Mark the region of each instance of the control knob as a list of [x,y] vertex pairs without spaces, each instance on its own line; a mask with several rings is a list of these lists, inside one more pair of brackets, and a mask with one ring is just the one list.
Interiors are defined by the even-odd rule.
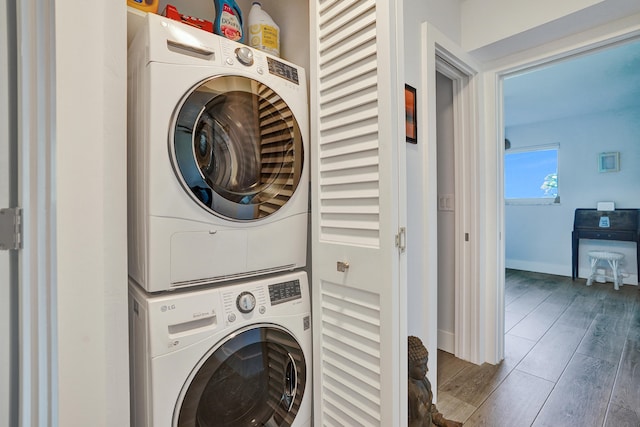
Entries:
[[235,50],[235,54],[239,62],[246,66],[248,66],[252,65],[254,61],[253,54],[252,50],[250,48],[246,47],[240,47]]
[[244,291],[238,295],[236,302],[237,309],[242,313],[250,313],[255,308],[256,304],[256,299],[254,295],[250,292]]

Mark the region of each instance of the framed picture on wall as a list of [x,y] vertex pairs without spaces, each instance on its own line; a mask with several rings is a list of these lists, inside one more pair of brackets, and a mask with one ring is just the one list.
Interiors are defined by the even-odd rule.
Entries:
[[619,171],[619,152],[608,152],[604,153],[600,153],[598,156],[598,168],[599,172],[615,172]]
[[405,85],[405,108],[406,116],[405,120],[406,136],[406,141],[410,143],[417,144],[417,126],[416,103],[416,89],[406,84]]

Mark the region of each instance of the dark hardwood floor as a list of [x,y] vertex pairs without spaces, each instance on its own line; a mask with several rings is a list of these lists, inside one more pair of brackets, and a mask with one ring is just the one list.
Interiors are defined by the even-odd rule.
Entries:
[[464,426],[513,427],[527,426],[582,427],[640,427],[640,287],[626,285],[615,291],[612,283],[595,283],[589,287],[585,286],[586,280],[507,269],[505,296],[505,359],[498,365],[473,365],[442,351],[438,351],[438,409],[448,418],[464,422]]

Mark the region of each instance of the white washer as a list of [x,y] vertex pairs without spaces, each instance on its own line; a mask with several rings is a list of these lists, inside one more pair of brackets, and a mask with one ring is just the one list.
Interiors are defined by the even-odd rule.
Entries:
[[309,182],[308,139],[308,110],[305,70],[300,67],[224,38],[155,14],[149,14],[129,47],[128,66],[128,137],[129,275],[149,292],[217,282],[304,267],[306,263],[306,250]]
[[281,426],[306,427],[311,425],[312,389],[312,346],[309,291],[306,272],[293,272],[223,287],[150,295],[131,281],[129,289],[131,380],[131,426],[136,427],[196,427]]

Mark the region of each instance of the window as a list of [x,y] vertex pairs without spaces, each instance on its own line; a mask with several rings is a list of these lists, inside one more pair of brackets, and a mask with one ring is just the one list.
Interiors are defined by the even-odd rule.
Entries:
[[504,165],[505,175],[505,199],[508,204],[544,204],[559,203],[558,182],[558,145],[533,147],[511,150],[505,153],[505,161]]

